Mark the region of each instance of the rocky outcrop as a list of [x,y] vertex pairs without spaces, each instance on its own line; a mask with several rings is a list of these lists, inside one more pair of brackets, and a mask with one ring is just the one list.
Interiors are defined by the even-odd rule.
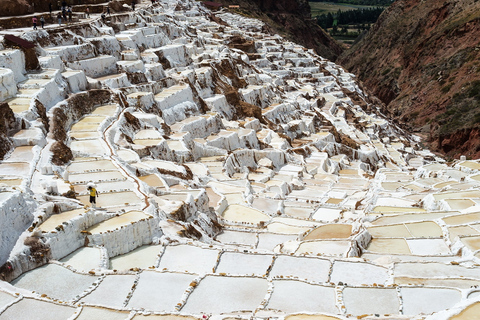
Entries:
[[470,157],[480,157],[480,140],[477,133],[480,116],[480,68],[478,61],[480,54],[480,2],[472,0],[445,1],[399,0],[392,4],[381,16],[376,24],[365,37],[337,60],[341,64],[357,75],[373,93],[379,97],[386,105],[385,112],[407,128],[417,132],[428,142],[433,150],[455,157],[464,154]]
[[13,112],[7,103],[0,103],[0,160],[2,160],[6,153],[8,153],[12,146],[12,143],[8,137],[9,131],[13,129],[16,123],[15,116]]
[[271,29],[269,31],[278,33],[291,40],[313,49],[321,56],[334,61],[342,52],[343,48],[321,28],[317,25],[315,20],[311,18],[310,7],[307,0],[277,0],[279,1],[269,0],[265,1],[259,0],[223,0],[218,1],[226,5],[239,5],[238,13],[260,19],[266,23]]

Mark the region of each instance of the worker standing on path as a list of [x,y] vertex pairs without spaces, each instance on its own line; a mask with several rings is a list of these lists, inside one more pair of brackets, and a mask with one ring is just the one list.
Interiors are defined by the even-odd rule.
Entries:
[[33,30],[37,30],[37,18],[35,15],[32,19],[33,25]]
[[40,19],[40,21],[42,29],[44,29],[45,21],[44,17],[42,16]]
[[96,197],[98,197],[99,196],[94,184],[93,183],[89,183],[87,188],[89,192],[90,198],[90,203],[92,204],[92,208],[96,208]]
[[57,18],[59,26],[63,25],[62,24],[62,16],[60,12],[57,14]]

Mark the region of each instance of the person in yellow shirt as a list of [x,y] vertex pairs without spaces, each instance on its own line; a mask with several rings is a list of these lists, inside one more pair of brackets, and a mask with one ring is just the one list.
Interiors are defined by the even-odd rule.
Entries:
[[96,208],[96,197],[98,197],[98,193],[95,187],[91,186],[88,186],[88,189],[90,197],[90,203],[91,203],[93,208]]

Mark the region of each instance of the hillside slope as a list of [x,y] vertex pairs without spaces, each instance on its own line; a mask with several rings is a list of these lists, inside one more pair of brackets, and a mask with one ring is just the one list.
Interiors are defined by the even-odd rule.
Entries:
[[337,61],[359,77],[373,93],[379,97],[386,105],[385,112],[410,129],[423,136],[433,150],[455,157],[464,154],[471,157],[480,157],[480,1],[470,0],[427,1],[415,0],[397,0],[381,16],[377,23],[363,39],[340,57]]
[[308,48],[312,48],[321,56],[331,60],[334,60],[342,53],[343,49],[335,40],[316,24],[316,21],[311,19],[311,14],[310,7],[307,0],[219,0],[218,2],[227,5],[240,5],[239,13],[248,16],[260,19],[269,25],[276,32],[287,38]]

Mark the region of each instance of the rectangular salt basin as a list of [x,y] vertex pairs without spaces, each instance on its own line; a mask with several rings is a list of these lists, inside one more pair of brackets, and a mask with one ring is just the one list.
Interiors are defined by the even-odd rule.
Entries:
[[40,294],[46,294],[48,297],[58,299],[64,301],[68,301],[73,299],[78,295],[82,293],[93,284],[92,283],[98,280],[98,278],[94,276],[75,273],[68,269],[55,264],[48,264],[27,272],[23,274],[12,282],[14,286],[28,290],[37,292]]
[[90,182],[90,181],[97,182],[102,181],[121,180],[125,180],[125,177],[118,171],[102,171],[98,172],[94,172],[74,174],[70,174],[68,178],[69,182],[73,183],[74,184]]
[[171,271],[196,273],[201,274],[213,272],[218,259],[219,251],[215,250],[207,249],[186,245],[179,245],[175,246],[167,246],[163,255],[162,256],[158,269]]
[[132,290],[136,277],[135,275],[107,275],[93,291],[80,300],[81,302],[115,308],[122,308],[129,294]]
[[323,282],[327,282],[330,271],[331,265],[330,261],[326,259],[295,257],[279,255],[275,260],[273,267],[268,275],[274,278],[281,278],[294,277],[302,279],[321,283]]
[[1,315],[1,320],[17,320],[22,319],[48,320],[52,320],[52,316],[54,313],[56,319],[70,319],[74,314],[76,310],[75,308],[64,305],[46,302],[28,298],[25,298],[20,301],[7,308]]
[[160,187],[165,188],[165,186],[163,182],[158,176],[154,174],[150,174],[145,176],[139,177],[140,180],[148,184],[149,186],[154,187]]
[[97,319],[120,320],[125,320],[129,319],[130,311],[120,311],[107,309],[98,307],[94,307],[84,306],[79,316],[74,320],[90,320]]
[[271,267],[273,260],[273,256],[269,255],[262,255],[246,254],[230,252],[225,252],[220,256],[220,261],[215,272],[220,274],[225,273],[225,274],[242,275],[253,275],[262,276],[267,274],[267,270]]
[[101,106],[97,108],[90,114],[95,115],[113,116],[115,113],[118,107],[118,105],[114,104],[109,104],[111,105],[107,105]]
[[99,248],[81,247],[72,253],[61,259],[60,262],[64,263],[72,267],[77,270],[87,272],[91,270],[100,268],[101,258],[101,252]]
[[251,311],[256,310],[267,294],[268,284],[266,279],[258,278],[214,276],[207,276],[199,283],[188,298],[186,305],[182,308],[182,312],[199,314],[204,312],[216,314],[228,312]]
[[367,249],[370,252],[390,254],[409,254],[411,253],[408,245],[405,239],[372,239]]
[[114,257],[110,259],[110,269],[119,270],[128,270],[134,268],[146,269],[153,266],[154,267],[159,257],[159,254],[163,246],[157,245],[150,245],[148,246],[142,246],[130,252]]
[[109,231],[114,230],[123,226],[128,225],[132,223],[140,221],[140,220],[149,218],[149,216],[140,211],[131,211],[122,215],[109,219],[98,224],[86,230],[91,233],[97,233]]
[[335,288],[309,284],[303,282],[290,280],[274,280],[274,289],[266,308],[267,310],[271,309],[280,310],[286,313],[308,312],[323,313],[330,313],[337,314],[338,310],[336,307]]
[[67,169],[68,172],[72,173],[94,171],[107,171],[118,170],[111,160],[103,159],[102,160],[90,161],[75,161],[70,164]]
[[388,214],[407,213],[426,212],[426,210],[422,208],[409,207],[405,207],[385,206],[376,206],[369,214]]
[[10,154],[8,158],[3,161],[12,162],[30,162],[32,161],[34,156],[33,151],[34,146],[20,146],[15,148],[13,152]]
[[30,169],[30,163],[22,162],[2,162],[4,163],[0,163],[0,175],[9,176],[25,176],[29,173]]
[[[139,280],[135,290],[131,298],[128,303],[127,307],[132,308],[141,308],[150,311],[155,311],[159,312],[163,311],[170,312],[175,311],[175,307],[180,303],[183,295],[192,282],[196,277],[196,275],[169,273],[161,273],[150,271],[145,271],[140,274]],[[190,295],[189,302],[191,297]]]
[[473,198],[480,198],[480,191],[476,190],[472,190],[470,191],[454,192],[450,192],[435,194],[433,195],[436,201],[448,199],[452,199]]
[[41,223],[39,227],[42,231],[46,232],[50,232],[55,230],[55,228],[63,223],[79,216],[85,213],[85,209],[81,208],[82,209],[79,209],[68,211],[63,212],[59,214],[54,214],[42,223]]
[[[125,205],[132,205],[144,203],[135,193],[130,191],[124,192],[103,193],[98,196],[96,200],[97,206],[102,207],[109,207]],[[78,196],[77,199],[81,201],[85,205],[90,205],[89,198],[89,194],[84,196]]]
[[354,315],[373,314],[399,314],[400,304],[398,295],[395,289],[373,288],[346,288],[343,292],[343,297],[347,312]]
[[[96,189],[100,194],[116,192],[119,192],[127,190],[133,190],[136,188],[136,184],[129,180],[124,180],[122,181],[118,181],[96,182]],[[86,184],[78,184],[74,186],[75,192],[82,194],[88,194],[88,188]]]
[[303,254],[312,255],[340,256],[345,256],[349,250],[351,246],[349,241],[342,241],[320,240],[312,241],[304,242],[300,245],[295,253],[297,255]]
[[95,155],[98,156],[106,154],[106,150],[103,145],[101,140],[97,139],[93,140],[75,140],[71,142],[70,147],[73,153],[78,153],[91,155]]

